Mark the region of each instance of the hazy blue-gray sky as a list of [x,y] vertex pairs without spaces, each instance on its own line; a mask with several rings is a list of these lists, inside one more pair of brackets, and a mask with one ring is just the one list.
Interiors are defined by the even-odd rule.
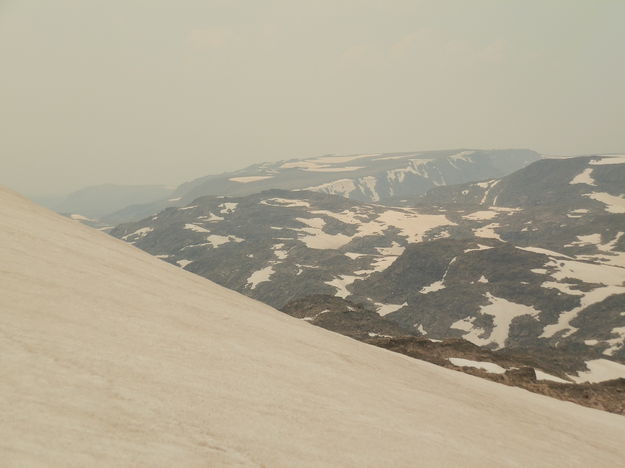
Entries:
[[96,183],[176,183],[202,175],[238,168],[256,162],[333,153],[379,152],[464,147],[528,147],[546,153],[625,152],[625,1],[619,0],[423,0],[38,0],[0,0],[0,182],[30,195],[65,192]]

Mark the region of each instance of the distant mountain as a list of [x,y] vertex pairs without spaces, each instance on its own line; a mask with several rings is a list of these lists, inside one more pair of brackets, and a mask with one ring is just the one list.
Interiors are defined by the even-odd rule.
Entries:
[[541,158],[538,153],[528,150],[448,150],[441,151],[332,156],[258,164],[236,172],[202,178],[179,186],[174,195],[187,202],[204,195],[242,196],[273,188],[288,189],[304,189],[339,195],[363,202],[380,202],[418,195],[436,186],[455,184],[475,180],[504,176]]
[[[328,294],[361,302],[384,318],[432,338],[459,337],[493,349],[565,347],[588,361],[625,362],[625,212],[621,208],[625,193],[624,158],[601,156],[556,160],[542,160],[501,179],[433,189],[418,200],[415,207],[391,208],[313,192],[271,191],[243,197],[201,197],[187,207],[170,208],[144,221],[118,226],[112,234],[179,266],[279,308],[294,299],[313,294]],[[545,191],[543,198],[534,195],[539,189]]]
[[307,190],[339,195],[358,201],[395,204],[406,198],[413,198],[434,187],[504,176],[541,158],[539,154],[530,150],[459,150],[329,156],[258,164],[233,172],[202,177],[180,185],[166,200],[127,207],[120,211],[108,214],[104,219],[107,223],[117,223],[137,220],[155,213],[169,206],[185,206],[197,198],[207,195],[241,197],[272,189]]
[[51,200],[50,204],[46,206],[58,212],[66,214],[74,214],[93,219],[98,219],[131,205],[138,205],[167,199],[173,189],[159,185],[125,185],[103,184],[105,185],[90,186],[72,193],[61,200]]

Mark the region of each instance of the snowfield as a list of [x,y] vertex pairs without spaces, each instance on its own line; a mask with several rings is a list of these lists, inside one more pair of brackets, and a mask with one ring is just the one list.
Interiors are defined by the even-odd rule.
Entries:
[[625,461],[625,418],[505,386],[406,357],[341,336],[289,316],[151,256],[123,242],[44,209],[7,190],[0,190],[0,373],[0,398],[3,402],[0,424],[0,458],[4,466],[170,466],[313,467],[413,466],[514,467],[617,467]]

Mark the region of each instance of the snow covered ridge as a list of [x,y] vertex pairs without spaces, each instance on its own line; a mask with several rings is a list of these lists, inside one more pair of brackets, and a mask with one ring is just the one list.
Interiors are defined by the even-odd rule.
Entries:
[[[10,192],[0,190],[0,315],[3,331],[1,370],[0,397],[12,403],[3,409],[1,459],[9,466],[43,465],[168,466],[182,463],[187,466],[292,466],[294,462],[307,466],[412,466],[417,455],[424,464],[455,466],[617,466],[625,457],[625,421],[622,417],[553,400],[406,358],[316,328],[168,264],[126,244],[40,208]],[[503,434],[512,444],[492,444]]]
[[208,195],[238,197],[245,196],[271,189],[312,190],[338,195],[365,202],[396,204],[397,200],[414,197],[438,186],[501,177],[542,158],[538,153],[528,150],[505,150],[454,149],[437,151],[416,151],[400,153],[336,155],[258,164],[230,173],[202,177],[179,186],[173,193],[145,205],[131,206],[103,217],[103,222],[118,224],[141,219],[170,206],[178,207],[187,205],[197,198]]
[[437,187],[425,196],[426,201],[438,203],[466,203],[504,207],[519,207],[556,202],[562,204],[575,201],[580,205],[572,208],[583,208],[589,198],[598,201],[589,205],[600,207],[603,202],[606,212],[621,213],[625,185],[623,181],[625,166],[623,155],[604,155],[602,156],[586,156],[563,159],[544,159],[533,163],[524,168],[504,177],[477,182],[462,184],[455,187]]

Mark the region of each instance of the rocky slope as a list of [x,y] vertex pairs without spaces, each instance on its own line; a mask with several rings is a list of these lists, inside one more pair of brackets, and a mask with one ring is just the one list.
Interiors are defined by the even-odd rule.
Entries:
[[0,324],[1,328],[0,397],[5,403],[0,428],[0,458],[5,466],[294,466],[414,466],[416,460],[430,466],[536,466],[555,467],[618,466],[625,457],[625,420],[620,416],[569,404],[404,357],[315,327],[160,261],[124,243],[41,208],[12,193],[0,190]]
[[310,323],[395,352],[508,385],[515,386],[537,393],[591,407],[625,415],[625,378],[619,378],[598,383],[578,383],[577,372],[590,372],[580,355],[565,347],[551,348],[515,348],[491,350],[460,338],[437,340],[418,335],[414,329],[403,328],[391,320],[380,316],[363,305],[332,296],[314,295],[295,300],[281,308],[285,313]]
[[326,156],[258,164],[233,172],[203,177],[180,185],[166,200],[155,200],[151,203],[130,206],[104,217],[103,222],[114,224],[142,219],[169,206],[185,206],[197,198],[208,195],[219,196],[242,197],[270,189],[309,190],[339,195],[359,201],[396,204],[403,199],[421,194],[433,187],[504,176],[542,157],[532,150],[454,150],[333,156]]
[[119,226],[110,233],[164,259],[228,287],[275,306],[281,306],[292,299],[310,294],[350,295],[347,288],[354,280],[387,268],[402,252],[409,243],[436,236],[436,230],[453,223],[444,216],[407,208],[394,208],[360,203],[337,196],[305,191],[294,192],[275,190],[240,198],[202,197],[186,207],[166,209],[155,216],[142,221]]
[[[539,161],[511,175],[497,180],[435,189],[423,197],[411,208],[390,208],[313,192],[272,191],[240,198],[202,197],[186,207],[167,209],[155,217],[118,227],[112,234],[170,262],[277,307],[309,294],[328,294],[357,301],[400,326],[437,339],[459,337],[490,348],[568,349],[599,370],[625,360],[625,234],[625,215],[619,206],[625,192],[624,158],[603,156]],[[606,376],[620,376],[625,368],[612,367]],[[545,192],[542,198],[534,196],[537,190]]]

